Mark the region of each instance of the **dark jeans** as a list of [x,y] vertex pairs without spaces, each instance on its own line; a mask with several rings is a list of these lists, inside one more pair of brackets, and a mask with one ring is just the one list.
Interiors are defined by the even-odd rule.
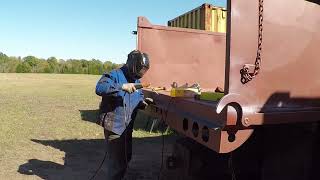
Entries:
[[107,130],[104,130],[105,137],[107,146],[107,156],[106,160],[107,170],[107,180],[121,180],[126,172],[127,166],[132,156],[132,141],[133,123],[133,119],[121,136]]

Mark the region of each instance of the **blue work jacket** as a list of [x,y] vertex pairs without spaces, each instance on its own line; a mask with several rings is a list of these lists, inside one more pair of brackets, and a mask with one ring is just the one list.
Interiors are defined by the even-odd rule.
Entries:
[[[102,97],[102,101],[100,107],[103,113],[100,114],[100,118],[102,119],[102,126],[106,129],[115,133],[121,135],[134,117],[132,117],[133,113],[136,109],[140,102],[143,101],[144,96],[141,89],[138,90],[130,94],[122,90],[122,85],[125,83],[129,83],[125,75],[127,70],[124,66],[122,68],[114,70],[109,73],[103,74],[96,86],[96,94]],[[135,80],[135,83],[140,83],[140,80]]]

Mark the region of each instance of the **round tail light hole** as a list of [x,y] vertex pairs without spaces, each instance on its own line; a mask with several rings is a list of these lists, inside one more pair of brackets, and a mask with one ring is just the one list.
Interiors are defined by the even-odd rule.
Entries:
[[195,122],[194,121],[192,128],[192,132],[194,136],[194,137],[198,137],[199,131],[199,127],[197,123]]

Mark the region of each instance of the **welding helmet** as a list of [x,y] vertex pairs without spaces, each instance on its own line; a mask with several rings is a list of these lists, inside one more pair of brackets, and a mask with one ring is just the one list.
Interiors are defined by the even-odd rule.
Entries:
[[128,54],[128,58],[126,64],[127,65],[130,77],[134,79],[138,79],[142,78],[145,73],[146,73],[150,66],[149,61],[148,55],[137,50],[134,50]]

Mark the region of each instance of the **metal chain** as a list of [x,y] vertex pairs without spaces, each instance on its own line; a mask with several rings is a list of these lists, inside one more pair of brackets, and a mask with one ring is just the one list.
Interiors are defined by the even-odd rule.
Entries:
[[262,43],[263,25],[263,0],[259,0],[259,20],[258,39],[258,43],[256,59],[254,66],[254,72],[249,73],[249,65],[244,65],[242,69],[240,70],[241,78],[241,83],[244,84],[252,80],[259,72],[261,68],[261,59]]

